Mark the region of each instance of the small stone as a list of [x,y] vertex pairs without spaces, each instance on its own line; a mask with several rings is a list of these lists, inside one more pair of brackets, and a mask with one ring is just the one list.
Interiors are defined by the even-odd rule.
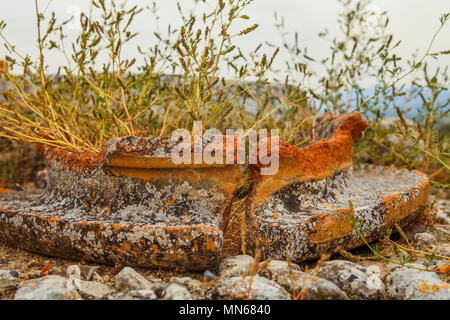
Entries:
[[293,270],[292,273],[284,270],[274,270],[269,274],[269,278],[275,281],[288,291],[295,299],[308,300],[344,300],[348,299],[344,292],[332,282],[322,278],[310,275],[298,270]]
[[110,300],[155,300],[158,298],[153,290],[130,290],[132,291],[115,293],[106,296],[105,299]]
[[215,296],[225,299],[238,299],[242,300],[246,299],[265,300],[288,300],[291,298],[289,293],[276,282],[260,276],[249,277],[236,276],[238,277],[224,278],[220,278],[215,288]]
[[216,279],[216,275],[210,271],[208,270],[207,269],[204,273],[204,277],[206,281],[214,281]]
[[44,277],[31,280],[21,283],[13,298],[16,300],[76,300],[81,299],[78,293],[74,287],[72,281],[60,276],[51,275]]
[[332,282],[322,278],[308,275],[306,275],[299,280],[295,281],[296,290],[296,294],[300,296],[298,297],[303,300],[348,300],[348,298],[344,291],[343,291]]
[[349,261],[341,260],[325,261],[320,268],[316,276],[329,280],[346,293],[349,298],[354,299],[369,299],[374,300],[382,298],[383,284],[378,273],[375,273],[362,266]]
[[433,244],[435,244],[437,240],[435,236],[429,233],[425,232],[421,233],[416,233],[414,236],[414,240],[416,241],[420,248],[425,248],[432,245]]
[[104,284],[98,282],[92,281],[87,281],[76,279],[72,279],[74,286],[80,294],[83,299],[90,299],[88,300],[97,299],[101,299],[105,296],[114,292],[114,290],[108,286]]
[[169,280],[169,282],[173,283],[174,282],[182,285],[186,285],[192,281],[193,281],[193,279],[189,277],[171,277]]
[[[388,298],[396,300],[450,300],[450,290],[447,284],[439,278],[437,274],[433,272],[419,270],[401,266],[391,267],[384,281]],[[413,264],[414,267],[425,268],[423,265]]]
[[289,268],[289,264],[287,261],[277,260],[273,260],[269,262],[269,263],[264,269],[260,271],[260,275],[268,278],[271,279],[275,278],[281,275],[289,275],[290,271],[290,270],[297,271],[301,271],[300,267],[296,264],[295,263],[291,263],[291,269]]
[[192,297],[190,293],[187,288],[183,286],[176,283],[173,283],[168,286],[165,291],[166,291],[164,298],[166,300],[192,300]]
[[244,274],[249,274],[249,271],[254,262],[253,257],[246,255],[239,255],[237,256],[229,257],[225,259],[220,263],[219,268],[219,275],[222,277],[232,277],[241,276]]
[[116,276],[116,281],[115,285],[116,289],[121,290],[152,290],[154,284],[148,280],[143,276],[130,267],[124,267]]
[[19,277],[19,273],[17,271],[13,270],[11,270],[10,273],[14,278],[18,278]]
[[155,285],[154,283],[153,290],[154,292],[158,298],[163,298],[166,294],[166,288],[167,290],[168,285],[164,283],[156,283]]

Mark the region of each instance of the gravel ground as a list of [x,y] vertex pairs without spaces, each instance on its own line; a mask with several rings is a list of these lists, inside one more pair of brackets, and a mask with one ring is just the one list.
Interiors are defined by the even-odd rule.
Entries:
[[[416,269],[396,266],[388,262],[363,259],[350,261],[340,255],[331,256],[323,265],[318,266],[316,261],[293,265],[290,269],[286,261],[261,262],[257,274],[251,272],[254,261],[253,257],[240,255],[240,244],[237,240],[240,236],[240,209],[242,203],[235,207],[226,241],[236,244],[225,255],[224,259],[217,270],[195,273],[178,270],[173,271],[129,268],[120,265],[107,266],[49,257],[6,246],[0,243],[0,278],[13,280],[0,280],[0,299],[17,299],[34,298],[57,299],[60,292],[55,291],[59,284],[72,279],[71,273],[74,267],[83,270],[92,270],[91,278],[81,283],[94,286],[90,290],[79,288],[72,297],[90,299],[238,299],[249,292],[254,299],[285,299],[298,298],[299,291],[304,293],[302,299],[450,299],[449,280],[449,261],[439,257],[427,264],[423,256],[415,255],[413,265]],[[404,229],[408,242],[413,248],[423,250],[431,249],[441,255],[448,255],[449,248],[450,228],[448,223],[449,201],[441,200],[435,204],[440,209],[436,212],[431,211]],[[354,257],[366,258],[372,256],[367,247],[361,247],[350,251]],[[392,254],[392,246],[384,242],[377,242],[384,255]],[[295,277],[311,277],[311,282],[307,287],[302,280],[291,284],[292,271]],[[408,246],[406,242],[399,234],[391,236],[397,243]],[[143,276],[145,284],[136,285],[133,279],[137,274]],[[251,291],[245,286],[251,277]],[[52,294],[43,294],[41,290],[47,290]],[[86,291],[94,293],[86,297]],[[62,292],[69,296],[65,288]],[[399,255],[407,255],[405,251]]]

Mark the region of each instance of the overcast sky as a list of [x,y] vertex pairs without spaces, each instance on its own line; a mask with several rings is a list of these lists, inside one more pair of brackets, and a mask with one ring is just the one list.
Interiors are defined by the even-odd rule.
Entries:
[[[326,55],[328,46],[326,42],[318,37],[318,33],[327,27],[332,35],[338,33],[336,19],[341,7],[337,0],[255,0],[246,13],[251,16],[251,22],[260,24],[259,29],[238,44],[249,51],[259,43],[266,41],[275,42],[279,41],[279,35],[274,25],[274,14],[276,10],[279,16],[284,16],[287,30],[299,32],[300,42],[309,48],[309,55],[317,57]],[[417,50],[421,53],[425,52],[432,35],[439,26],[438,18],[442,13],[450,12],[450,0],[372,0],[375,9],[381,11],[387,10],[391,19],[390,30],[403,42],[399,51],[402,56],[409,57]],[[36,36],[34,0],[0,0],[0,18],[6,21],[8,25],[5,33],[20,52],[36,55]],[[79,8],[88,11],[90,0],[58,0],[52,2],[47,12],[55,11],[60,18],[67,18]],[[166,25],[170,23],[176,25],[180,22],[176,10],[176,0],[157,0],[156,4],[159,8],[160,19],[159,24],[160,28],[165,30]],[[137,41],[142,47],[150,47],[154,42],[152,34],[155,29],[155,24],[153,18],[147,14],[136,21],[135,28],[141,34]],[[432,50],[441,51],[450,49],[450,22],[441,33]],[[63,57],[59,55],[51,55],[47,61],[52,66],[65,63]],[[438,65],[450,65],[450,55],[442,57]],[[151,4],[153,1],[139,0],[129,0],[129,4]],[[138,55],[134,45],[126,51],[127,55],[132,56]],[[39,0],[40,8],[44,9],[49,1]],[[190,7],[192,2],[188,0],[184,0],[180,2]],[[276,66],[282,66],[282,57],[276,62]],[[6,50],[2,47],[0,51],[0,56],[4,56]],[[78,32],[74,29],[69,32],[74,35]]]

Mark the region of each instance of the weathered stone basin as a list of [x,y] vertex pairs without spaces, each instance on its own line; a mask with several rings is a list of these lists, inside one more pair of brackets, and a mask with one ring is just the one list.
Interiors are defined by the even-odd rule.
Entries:
[[[52,256],[102,263],[158,268],[183,268],[187,270],[203,270],[215,267],[221,257],[224,237],[236,191],[243,179],[240,164],[175,164],[170,156],[180,142],[165,138],[147,138],[126,137],[111,140],[102,154],[76,153],[42,146],[47,161],[48,181],[46,190],[40,190],[0,193],[0,241],[32,251]],[[353,140],[361,135],[368,123],[357,113],[340,116],[326,114],[316,119],[313,144],[303,148],[292,146],[283,140],[275,151],[279,152],[279,171],[272,175],[260,175],[261,163],[249,165],[253,187],[249,197],[248,218],[248,250],[255,251],[258,245],[264,258],[285,259],[288,255],[294,262],[317,258],[323,253],[331,253],[361,245],[362,241],[352,226],[349,199],[354,202],[354,214],[364,235],[369,241],[377,239],[396,223],[404,224],[413,219],[424,209],[429,192],[428,178],[421,173],[374,166],[353,166],[352,158]],[[204,140],[200,150],[193,148],[193,157],[215,141]],[[237,149],[233,143],[232,158],[236,156]]]
[[141,139],[132,137],[112,141],[104,155],[78,154],[51,148],[45,148],[48,172],[47,190],[7,193],[0,198],[0,240],[33,251],[49,255],[110,264],[120,263],[137,266],[169,268],[182,267],[188,270],[200,270],[212,267],[216,264],[222,249],[223,233],[228,221],[231,203],[235,191],[241,180],[240,165],[174,165],[170,159],[171,149],[177,144],[166,138]]
[[[357,113],[348,115],[342,116],[326,114],[317,119],[316,132],[316,142],[302,149],[285,144],[280,144],[280,169],[277,175],[269,176],[257,176],[258,165],[254,167],[256,179],[249,215],[249,250],[254,251],[258,245],[263,258],[285,259],[288,255],[292,261],[300,261],[317,258],[324,253],[335,253],[342,249],[349,249],[362,245],[363,241],[357,233],[352,224],[351,218],[357,218],[358,227],[368,241],[383,237],[389,228],[393,228],[395,223],[405,224],[415,218],[425,207],[429,193],[429,181],[426,175],[416,171],[398,170],[394,168],[370,166],[352,166],[352,150],[354,138],[361,136],[368,123]],[[354,202],[354,217],[349,207],[349,200]]]

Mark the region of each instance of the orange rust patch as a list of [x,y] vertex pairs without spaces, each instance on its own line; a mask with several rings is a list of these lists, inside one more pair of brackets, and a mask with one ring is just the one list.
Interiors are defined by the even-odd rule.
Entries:
[[430,288],[435,292],[439,292],[440,290],[440,288],[436,285],[434,285]]
[[[428,177],[422,174],[425,178],[407,194],[407,201],[402,201],[399,193],[392,194],[385,197],[383,199],[384,204],[386,208],[386,218],[384,222],[384,226],[388,226],[401,220],[406,217],[412,212],[419,210],[426,202],[428,198],[430,190]],[[413,195],[418,192],[418,197]]]
[[38,144],[37,149],[43,153],[46,159],[51,160],[57,160],[62,168],[72,170],[77,169],[81,169],[92,170],[98,167],[102,164],[104,160],[103,153],[85,152],[76,152],[60,149],[61,148],[52,147],[42,144]]
[[197,182],[210,180],[218,182],[222,190],[230,194],[232,194],[241,180],[241,174],[239,166],[235,165],[228,165],[230,166],[219,168],[183,168],[166,170],[133,168],[119,167],[111,167],[111,173],[118,176],[124,176],[130,178],[137,178],[145,180],[150,180],[163,178],[166,179],[171,179],[175,181],[186,181],[194,183]]
[[351,214],[349,209],[340,209],[327,213],[321,214],[317,216],[317,225],[314,232],[309,238],[312,241],[317,244],[335,239],[342,238],[352,233],[353,226],[350,220]]
[[216,250],[216,246],[214,242],[214,241],[209,238],[207,238],[206,241],[206,249],[210,251],[214,251]]
[[430,291],[430,287],[427,282],[427,280],[422,280],[424,281],[419,282],[418,286],[420,291],[423,293],[429,293]]
[[450,265],[446,264],[442,266],[439,269],[440,272],[443,273],[448,273],[450,270]]
[[360,136],[367,127],[367,121],[363,120],[358,112],[346,116],[345,120],[340,124],[332,138],[321,140],[307,147],[300,149],[295,146],[289,145],[287,141],[281,138],[279,148],[279,170],[275,175],[265,176],[260,175],[261,164],[251,166],[251,179],[259,183],[256,189],[253,206],[265,201],[270,194],[288,184],[295,182],[314,180],[320,180],[333,175],[336,171],[340,171],[345,169],[352,165],[352,159],[353,139]]

